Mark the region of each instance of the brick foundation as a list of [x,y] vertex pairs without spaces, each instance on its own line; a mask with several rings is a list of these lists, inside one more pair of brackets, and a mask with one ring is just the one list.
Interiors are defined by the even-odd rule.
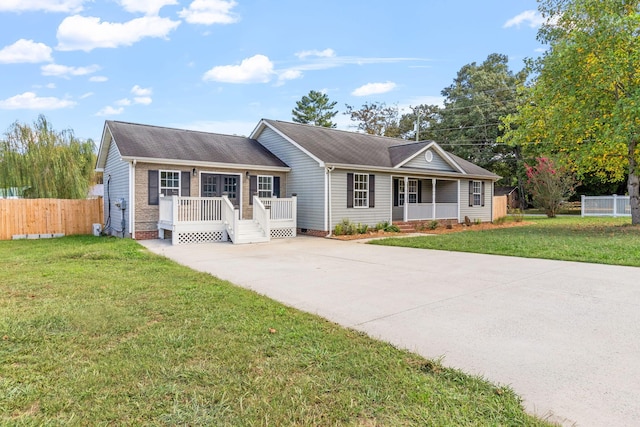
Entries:
[[155,230],[151,231],[136,231],[135,234],[135,239],[138,240],[146,240],[157,239],[159,238],[158,231],[159,230]]

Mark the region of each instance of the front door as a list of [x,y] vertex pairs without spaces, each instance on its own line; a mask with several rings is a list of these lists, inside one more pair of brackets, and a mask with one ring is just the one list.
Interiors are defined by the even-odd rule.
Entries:
[[201,197],[220,197],[226,192],[230,201],[234,206],[238,206],[239,200],[238,175],[225,175],[221,174],[201,173]]

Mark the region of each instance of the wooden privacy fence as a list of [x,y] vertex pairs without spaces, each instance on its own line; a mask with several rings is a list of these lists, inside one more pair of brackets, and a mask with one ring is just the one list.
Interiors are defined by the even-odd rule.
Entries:
[[41,235],[62,234],[66,235],[83,234],[92,234],[94,222],[102,225],[103,211],[103,198],[95,199],[80,199],[76,200],[62,199],[0,199],[0,240],[10,240],[15,235]]
[[493,218],[494,220],[498,219],[507,215],[507,195],[501,196],[493,196]]

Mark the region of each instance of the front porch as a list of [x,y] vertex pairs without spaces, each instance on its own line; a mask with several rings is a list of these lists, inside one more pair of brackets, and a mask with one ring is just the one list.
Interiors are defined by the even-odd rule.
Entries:
[[447,180],[431,178],[417,178],[405,176],[393,178],[393,197],[392,220],[396,222],[405,222],[427,220],[441,220],[452,219],[459,220],[459,186],[457,180]]
[[221,197],[181,197],[177,196],[161,197],[159,201],[159,219],[158,223],[159,237],[163,240],[170,232],[173,245],[193,243],[225,242],[230,241],[235,244],[265,242],[277,238],[296,237],[296,220],[297,202],[296,197],[288,198],[259,198],[253,195],[253,219],[242,219],[238,208],[234,206],[226,194]]

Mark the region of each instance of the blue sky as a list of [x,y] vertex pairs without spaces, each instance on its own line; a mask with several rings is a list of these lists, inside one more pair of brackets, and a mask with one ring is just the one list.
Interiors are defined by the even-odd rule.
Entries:
[[279,0],[0,0],[0,133],[4,133],[15,120],[30,123],[43,113],[57,130],[72,128],[79,138],[91,138],[99,142],[105,120],[118,120],[247,136],[262,117],[290,121],[295,102],[311,90],[325,91],[341,113],[335,119],[341,129],[351,129],[353,124],[344,113],[346,104],[359,107],[368,102],[383,102],[403,108],[422,103],[441,103],[440,90],[451,84],[458,70],[465,64],[483,61],[491,52],[509,55],[511,70],[521,70],[524,58],[538,56],[542,46],[535,39],[540,20],[536,0],[395,0],[325,0],[321,1]]

